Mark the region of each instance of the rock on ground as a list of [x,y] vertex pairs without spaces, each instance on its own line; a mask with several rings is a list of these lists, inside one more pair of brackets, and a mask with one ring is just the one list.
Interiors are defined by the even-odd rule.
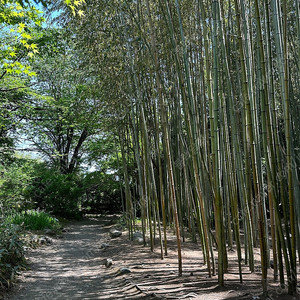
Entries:
[[133,240],[136,244],[143,245],[144,243],[143,237],[143,233],[139,231],[135,232],[133,234]]
[[122,232],[121,231],[114,228],[110,230],[110,234],[111,238],[116,238],[121,236],[122,234]]

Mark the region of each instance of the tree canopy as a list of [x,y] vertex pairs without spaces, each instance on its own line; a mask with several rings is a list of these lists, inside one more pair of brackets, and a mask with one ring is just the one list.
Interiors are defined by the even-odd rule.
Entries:
[[[300,5],[298,0],[214,0],[210,1],[198,0],[122,0],[8,1],[0,1],[1,46],[0,51],[0,146],[2,150],[0,157],[4,170],[2,187],[5,192],[11,181],[12,170],[18,166],[14,152],[22,139],[28,142],[20,147],[37,152],[42,162],[34,161],[30,180],[24,189],[28,202],[57,214],[67,210],[68,217],[76,211],[101,210],[105,201],[116,209],[122,207],[130,239],[136,227],[136,218],[140,217],[143,240],[148,234],[152,252],[158,236],[161,258],[168,254],[167,228],[175,228],[178,255],[178,276],[184,271],[181,247],[187,236],[199,243],[209,278],[217,273],[219,286],[225,285],[224,276],[230,268],[227,251],[235,248],[239,270],[239,281],[243,282],[245,264],[251,272],[256,272],[255,248],[259,248],[263,295],[267,297],[271,256],[273,263],[273,277],[292,294],[297,292],[297,275],[300,247],[300,188],[299,184],[300,166],[300,90],[299,86],[300,52]],[[16,202],[24,199],[17,193]],[[43,7],[44,13],[36,7]]]

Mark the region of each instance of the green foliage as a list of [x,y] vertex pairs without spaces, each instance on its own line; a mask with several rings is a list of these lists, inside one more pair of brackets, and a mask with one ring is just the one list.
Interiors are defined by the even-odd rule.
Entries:
[[22,210],[31,207],[32,203],[28,201],[25,196],[25,192],[27,188],[31,183],[35,171],[35,167],[40,163],[35,160],[25,158],[15,157],[12,163],[5,165],[0,165],[0,208],[3,214],[10,210]]
[[81,158],[86,154],[87,150],[86,143],[99,133],[99,129],[101,125],[101,103],[93,92],[91,86],[94,80],[93,78],[87,77],[85,72],[81,68],[81,59],[79,54],[74,48],[74,42],[70,37],[66,37],[66,33],[58,29],[44,29],[42,37],[39,42],[41,45],[40,49],[41,55],[37,58],[33,64],[34,70],[38,73],[35,83],[35,94],[30,94],[31,107],[27,110],[27,114],[31,116],[26,119],[24,129],[26,128],[26,135],[45,158],[51,165],[60,169],[61,173],[68,174],[76,172],[82,161]]
[[[18,224],[23,224],[30,229],[41,226],[52,222],[47,213],[31,211],[30,209],[39,209],[50,213],[53,215],[68,218],[79,218],[81,214],[81,210],[88,212],[102,212],[103,210],[120,211],[121,207],[121,202],[120,185],[118,176],[114,173],[116,165],[112,164],[110,169],[106,163],[104,169],[86,175],[77,173],[69,174],[62,174],[58,168],[50,168],[47,164],[35,160],[22,157],[14,157],[14,161],[5,166],[0,165],[0,207],[2,215],[10,215],[11,222]],[[44,227],[50,227],[48,224]]]
[[42,230],[47,228],[56,230],[59,229],[59,221],[46,212],[37,210],[26,210],[28,211],[23,211],[19,213],[16,213],[12,215],[7,218],[7,221],[13,224],[20,225],[26,229],[29,230]]
[[[8,134],[6,130],[4,129],[0,130],[0,161],[3,163],[8,163],[11,159],[13,155],[13,150],[14,142],[12,138],[8,136]],[[1,116],[0,118],[1,119]],[[0,121],[1,123],[1,120]]]
[[103,134],[96,136],[93,140],[89,142],[87,150],[88,154],[86,161],[91,165],[96,164],[99,169],[103,172],[110,170],[118,170],[121,158],[116,155],[120,151],[118,141],[116,140],[116,136],[112,133],[106,133],[108,134]]
[[73,174],[62,174],[56,169],[50,169],[44,165],[40,165],[37,169],[35,178],[27,188],[25,192],[26,196],[36,207],[44,210],[54,215],[69,218],[76,218],[80,217],[79,206],[83,190],[78,177]]
[[15,147],[15,137],[18,129],[21,128],[21,124],[20,120],[24,118],[24,112],[28,105],[25,101],[26,101],[28,97],[29,89],[25,87],[28,85],[28,80],[19,76],[11,75],[6,75],[0,82],[0,95],[1,99],[0,104],[0,163],[7,163],[6,160],[10,160],[13,154]]
[[79,8],[85,3],[85,0],[64,0],[64,3],[70,8],[73,15],[74,16],[76,16],[77,13],[79,17],[85,16],[84,15],[84,13],[82,9]]
[[27,56],[30,60],[38,51],[38,46],[32,41],[33,37],[31,32],[34,27],[41,25],[44,19],[41,15],[42,12],[38,10],[32,5],[21,4],[16,1],[7,0],[7,1],[0,1],[0,24],[6,26],[1,35],[0,60],[1,78],[6,74],[25,74],[31,76],[35,75],[31,68],[26,62],[22,62],[21,59]]
[[21,231],[20,226],[1,221],[0,226],[0,287],[10,287],[14,278],[18,271],[22,269],[25,265],[23,241],[21,239]]
[[120,212],[122,207],[120,188],[120,184],[115,174],[108,174],[101,172],[94,172],[87,175],[86,176],[83,182],[86,192],[82,202],[82,210],[88,213],[103,213],[104,211],[115,212]]

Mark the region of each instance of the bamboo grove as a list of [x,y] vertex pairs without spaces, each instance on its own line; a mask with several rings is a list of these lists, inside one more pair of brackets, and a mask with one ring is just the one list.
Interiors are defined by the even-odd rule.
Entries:
[[[162,259],[168,252],[167,229],[171,226],[176,234],[178,255],[178,271],[180,276],[185,267],[182,262],[181,245],[188,236],[199,243],[199,261],[203,258],[209,276],[218,275],[219,286],[224,286],[224,274],[229,270],[227,251],[234,248],[239,266],[240,281],[243,282],[242,268],[246,265],[252,273],[255,269],[254,248],[260,248],[263,294],[268,295],[267,276],[272,272],[273,279],[288,287],[289,293],[296,293],[297,279],[297,269],[300,251],[300,194],[299,190],[300,104],[299,74],[300,60],[300,0],[165,0],[107,1],[87,2],[86,19],[94,20],[99,13],[100,24],[89,25],[94,27],[87,35],[89,46],[86,55],[95,64],[102,59],[109,67],[102,69],[103,74],[113,73],[116,79],[114,83],[107,82],[112,109],[109,115],[114,117],[115,132],[121,147],[127,221],[130,234],[135,230],[135,217],[141,215],[143,236],[149,235],[151,250],[159,246]],[[99,43],[102,36],[119,54],[109,58]],[[82,19],[78,25],[80,30],[86,30],[87,24]],[[133,164],[136,170],[133,177],[127,168]],[[114,28],[114,35],[108,28]],[[118,65],[118,71],[112,67]],[[273,269],[269,268],[272,260]]]

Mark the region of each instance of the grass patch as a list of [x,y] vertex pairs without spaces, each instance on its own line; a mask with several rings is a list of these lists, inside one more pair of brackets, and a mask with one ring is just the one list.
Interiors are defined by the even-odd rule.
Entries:
[[47,228],[52,229],[54,230],[59,229],[60,225],[58,220],[47,213],[43,211],[32,210],[28,210],[20,213],[16,213],[8,217],[7,221],[13,224],[16,224],[21,226],[28,230],[42,230]]
[[27,243],[24,230],[37,231],[48,229],[54,230],[57,233],[60,229],[60,222],[55,218],[46,212],[37,210],[26,210],[28,211],[16,212],[10,212],[9,215],[0,217],[0,291],[11,286],[13,284],[15,277],[20,271],[25,269],[26,265],[26,261],[24,255],[24,247]]

